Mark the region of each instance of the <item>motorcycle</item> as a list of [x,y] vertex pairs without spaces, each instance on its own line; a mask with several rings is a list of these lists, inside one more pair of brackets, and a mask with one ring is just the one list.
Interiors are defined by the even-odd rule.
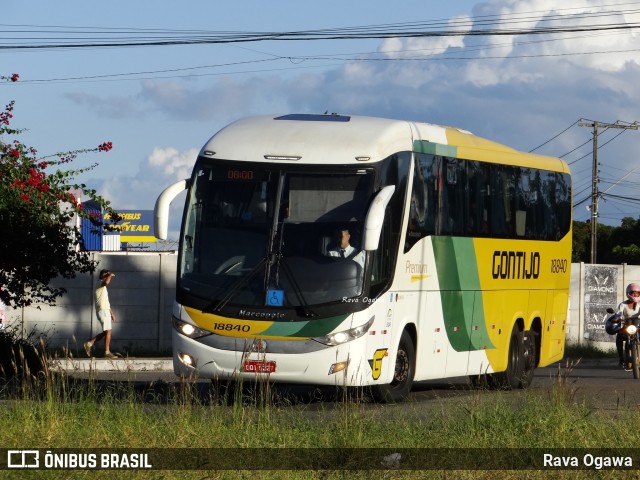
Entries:
[[623,361],[627,370],[630,365],[633,373],[634,379],[640,379],[640,346],[638,336],[639,321],[637,316],[626,319],[622,319],[620,314],[616,314],[612,308],[607,308],[607,313],[612,314],[606,321],[605,328],[606,332],[612,335],[618,334],[622,334],[624,339],[623,344]]

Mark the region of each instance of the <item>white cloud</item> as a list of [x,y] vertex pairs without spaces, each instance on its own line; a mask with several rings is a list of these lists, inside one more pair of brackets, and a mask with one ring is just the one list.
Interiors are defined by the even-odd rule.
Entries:
[[167,81],[145,81],[142,85],[142,89],[139,95],[140,99],[150,108],[163,113],[175,119],[191,121],[199,121],[223,118],[227,121],[259,111],[269,111],[285,97],[282,83],[278,78],[266,76],[258,78],[251,76],[239,81],[238,77],[228,78],[222,78],[216,77],[216,81],[195,84],[188,81],[183,82]]
[[180,152],[176,149],[171,147],[165,148],[156,147],[149,156],[143,167],[146,171],[153,171],[162,172],[162,175],[158,175],[160,179],[177,181],[190,176],[194,161],[199,151],[195,149],[190,149],[184,152]]
[[470,17],[466,16],[459,16],[450,18],[446,29],[459,32],[461,36],[421,37],[409,38],[405,39],[393,38],[384,39],[378,50],[389,58],[413,58],[439,55],[446,52],[452,48],[460,48],[464,46],[464,38],[463,34],[469,31],[471,27]]
[[[600,32],[584,32],[562,33],[551,36],[532,36],[522,35],[489,37],[488,44],[493,47],[480,53],[482,57],[493,56],[514,57],[520,55],[561,55],[558,61],[569,62],[577,66],[612,72],[622,70],[628,62],[639,63],[636,51],[626,51],[637,49],[637,34],[627,30],[611,30]],[[604,4],[599,0],[569,0],[559,3],[553,0],[529,0],[525,1],[493,0],[479,5],[475,10],[477,16],[500,14],[500,22],[492,26],[503,29],[509,28],[525,30],[537,27],[565,27],[569,24],[573,26],[583,27],[608,24],[631,24],[640,22],[640,16],[637,9],[621,9],[620,5]],[[595,55],[590,52],[608,52]]]
[[[164,188],[184,178],[189,178],[199,150],[194,148],[181,152],[171,147],[156,147],[140,165],[139,169],[135,176],[116,176],[108,179],[100,180],[95,179],[88,183],[104,198],[110,201],[115,210],[128,210],[132,209],[149,210],[153,209],[157,198]],[[170,238],[177,238],[185,195],[181,194],[173,201],[170,213]]]
[[89,107],[99,115],[110,119],[135,118],[145,113],[143,105],[135,101],[135,97],[127,96],[114,96],[104,97],[94,94],[76,92],[65,94],[65,97],[74,103],[81,106]]
[[164,188],[184,178],[189,178],[199,150],[194,148],[181,152],[171,147],[156,147],[145,160],[140,163],[137,173],[133,176],[117,176],[103,180],[93,180],[91,183],[98,193],[111,202],[115,209],[152,209],[156,199]]
[[[386,61],[352,61],[338,68],[300,70],[292,77],[273,72],[201,78],[196,81],[146,81],[135,98],[134,112],[160,114],[181,126],[213,121],[220,126],[243,116],[266,113],[305,112],[329,112],[386,116],[458,126],[485,137],[525,150],[535,147],[580,118],[589,118],[609,122],[638,120],[637,107],[640,95],[636,85],[640,70],[638,53],[625,51],[637,48],[638,35],[628,30],[595,33],[579,32],[553,35],[475,36],[470,35],[417,39],[387,39],[380,42],[376,55]],[[452,19],[448,25],[467,25],[466,29],[488,28],[483,22],[488,18],[500,18],[491,28],[527,28],[567,24],[567,15],[573,15],[572,24],[626,24],[640,22],[640,16],[624,12],[623,7],[594,0],[492,0],[476,4],[472,17]],[[196,153],[169,148],[156,148],[149,155],[137,176],[109,180],[103,185],[118,201],[129,202],[151,208],[160,190],[188,172]],[[640,132],[631,132],[620,138],[637,139],[621,148],[615,141],[601,152],[601,162],[609,167],[629,170],[635,166],[640,155]],[[567,161],[589,154],[590,130],[576,128],[544,149],[545,153],[560,156],[583,142],[588,143]],[[588,179],[590,158],[586,158],[573,165],[577,186]],[[107,99],[85,98],[85,102],[115,114],[122,109],[123,101],[110,105]],[[587,18],[585,14],[605,14],[609,16]],[[563,20],[551,20],[555,15],[563,15]]]

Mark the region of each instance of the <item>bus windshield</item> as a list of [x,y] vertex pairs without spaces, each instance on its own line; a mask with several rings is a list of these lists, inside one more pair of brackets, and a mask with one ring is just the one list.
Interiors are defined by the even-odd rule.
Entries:
[[[332,171],[326,168],[300,171],[276,166],[215,161],[215,165],[202,158],[195,168],[185,214],[179,274],[179,289],[211,302],[207,310],[216,311],[227,305],[246,307],[305,307],[344,300],[362,295],[367,252],[360,250],[364,217],[373,194],[374,170]],[[343,253],[339,248],[345,237],[352,248]]]

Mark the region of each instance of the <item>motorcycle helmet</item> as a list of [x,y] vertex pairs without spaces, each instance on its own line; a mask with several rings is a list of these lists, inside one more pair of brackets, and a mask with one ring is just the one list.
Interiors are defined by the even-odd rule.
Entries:
[[611,316],[606,320],[605,325],[605,330],[608,334],[613,335],[617,334],[620,330],[622,326],[621,321],[615,321],[620,319],[620,315],[615,315]]
[[626,291],[626,293],[627,297],[631,302],[636,303],[636,298],[639,298],[637,297],[633,297],[630,292],[640,292],[640,285],[636,283],[631,283],[627,286]]

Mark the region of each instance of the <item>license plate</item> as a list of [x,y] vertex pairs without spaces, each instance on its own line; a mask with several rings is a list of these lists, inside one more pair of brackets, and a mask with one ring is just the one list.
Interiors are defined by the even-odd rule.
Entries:
[[245,361],[243,365],[243,371],[247,373],[274,373],[276,370],[276,361]]

